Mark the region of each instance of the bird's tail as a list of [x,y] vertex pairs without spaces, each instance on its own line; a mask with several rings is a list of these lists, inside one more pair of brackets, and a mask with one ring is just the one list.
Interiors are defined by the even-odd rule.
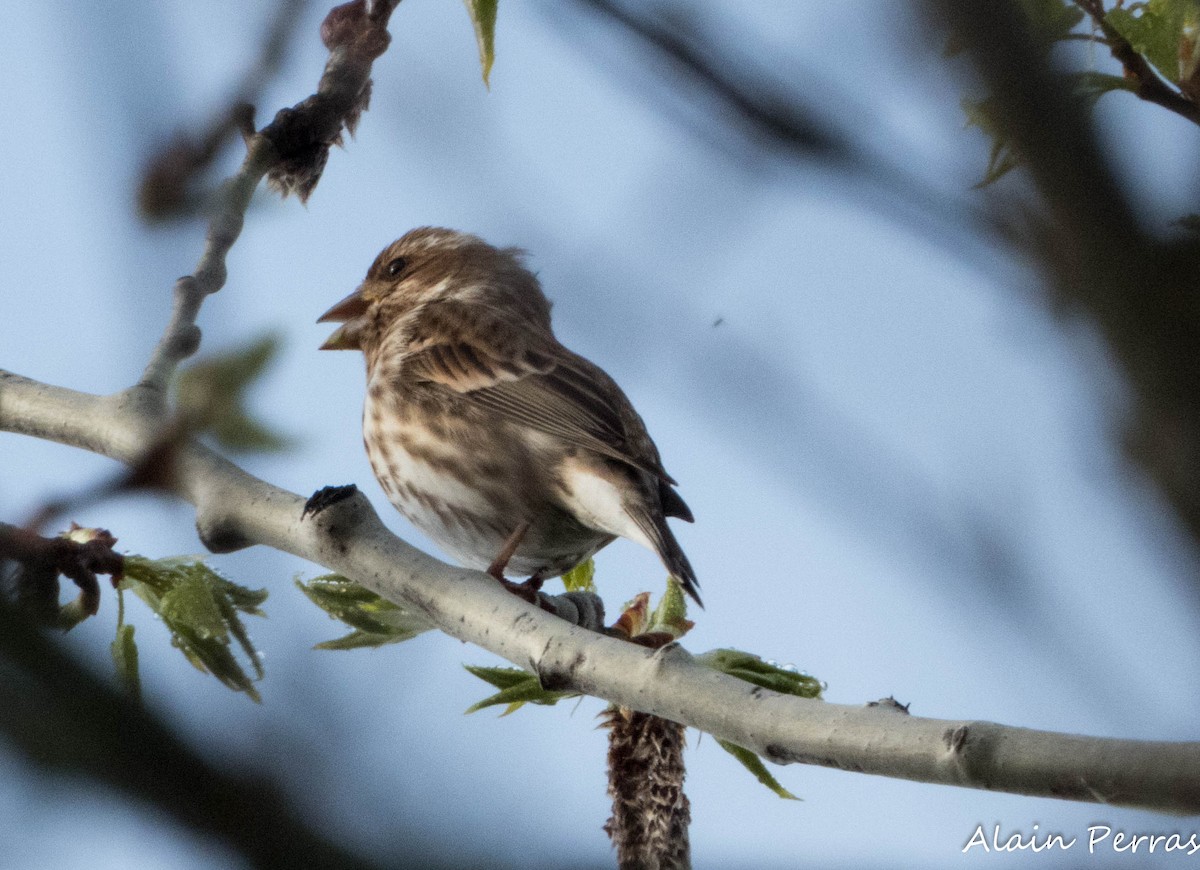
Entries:
[[699,585],[692,567],[688,559],[663,516],[655,520],[651,519],[646,530],[654,545],[654,548],[670,574],[683,588],[686,593],[703,609],[704,605],[698,593]]

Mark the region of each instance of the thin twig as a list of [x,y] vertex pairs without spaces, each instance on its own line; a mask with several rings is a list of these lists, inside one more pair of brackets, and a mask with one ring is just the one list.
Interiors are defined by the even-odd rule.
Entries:
[[222,185],[214,214],[210,221],[205,247],[194,274],[180,278],[174,286],[174,303],[171,318],[143,373],[139,386],[153,390],[162,396],[179,363],[198,351],[201,335],[195,321],[206,296],[222,289],[226,279],[225,258],[241,231],[244,213],[259,182],[278,156],[270,140],[257,134],[248,144],[248,152],[239,171]]
[[139,706],[72,658],[9,605],[0,603],[0,736],[46,766],[74,776],[86,776],[124,794],[149,803],[184,826],[216,838],[238,850],[250,868],[333,868],[370,870],[381,866],[312,828],[301,817],[279,786],[257,771],[223,769],[188,745],[157,715]]
[[[887,157],[871,151],[841,132],[815,105],[816,95],[837,106],[842,116],[855,117],[868,114],[867,109],[818,73],[807,72],[801,78],[806,84],[803,94],[764,62],[757,69],[734,49],[738,41],[725,31],[720,37],[682,26],[690,17],[672,17],[672,7],[659,3],[622,4],[611,0],[575,0],[575,5],[620,28],[669,61],[680,74],[680,80],[721,103],[717,111],[705,113],[704,127],[696,127],[697,136],[711,136],[711,128],[742,126],[749,134],[751,148],[766,150],[773,148],[790,160],[827,165],[869,185],[869,208],[896,213],[907,228],[923,233],[935,244],[963,243],[984,244],[990,249],[1014,244],[1010,221],[996,204],[979,204],[941,192]],[[621,54],[621,68],[627,67],[627,57]]]
[[222,289],[226,279],[225,258],[242,230],[244,215],[253,194],[265,174],[283,195],[294,192],[304,199],[316,188],[331,145],[340,143],[343,129],[353,132],[369,100],[372,64],[390,44],[387,22],[399,0],[380,0],[369,7],[365,0],[355,0],[332,9],[321,26],[321,37],[331,53],[315,94],[291,108],[281,110],[267,127],[247,139],[247,154],[239,170],[221,186],[210,221],[205,247],[194,273],[176,281],[172,316],[137,386],[160,416],[166,413],[165,388],[180,362],[195,353],[200,343],[200,330],[194,323],[205,297]]

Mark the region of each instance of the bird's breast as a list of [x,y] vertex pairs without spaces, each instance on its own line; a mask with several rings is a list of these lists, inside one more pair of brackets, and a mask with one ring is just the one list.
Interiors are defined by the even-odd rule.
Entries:
[[[364,406],[363,437],[369,462],[389,501],[412,523],[449,555],[468,567],[483,568],[490,564],[510,535],[522,522],[530,522],[530,529],[509,565],[514,574],[554,576],[570,568],[612,539],[606,528],[584,521],[560,503],[547,477],[551,439],[539,433],[524,433],[510,425],[463,411],[455,405],[421,401],[420,396],[402,395],[393,390],[376,389],[372,383]],[[602,495],[597,500],[611,507]]]

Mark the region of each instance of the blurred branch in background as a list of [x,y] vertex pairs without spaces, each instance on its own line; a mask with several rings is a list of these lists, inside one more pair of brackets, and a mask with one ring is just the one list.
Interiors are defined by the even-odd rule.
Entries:
[[[618,0],[579,0],[541,8],[579,44],[594,21],[620,41],[617,49],[583,51],[584,59],[606,67],[656,110],[676,118],[695,138],[727,153],[736,165],[818,167],[849,183],[870,213],[880,214],[957,257],[988,267],[1001,260],[1007,263],[1026,243],[1024,225],[1035,206],[1016,195],[980,197],[964,185],[959,193],[922,179],[904,165],[871,114],[824,69],[797,69],[795,63],[740,26],[734,15],[718,19],[672,2],[623,3]],[[995,504],[975,502],[971,493],[947,494],[905,456],[779,361],[731,338],[716,356],[710,351],[697,375],[760,385],[757,391],[739,391],[740,420],[780,420],[778,431],[790,434],[786,444],[763,441],[747,429],[730,435],[757,446],[760,462],[801,490],[812,487],[814,476],[838,481],[828,494],[826,508],[870,523],[876,535],[941,562],[948,560],[972,596],[982,593],[1015,617],[1014,627],[1038,644],[1056,638],[1056,626],[1021,607],[1039,588],[1038,568],[1021,557],[1025,549]],[[638,48],[640,64],[629,64],[628,43]],[[1058,638],[1056,647],[1084,652]],[[795,443],[806,447],[798,461]]]
[[[220,113],[198,142],[181,136],[149,169],[139,199],[146,214],[165,218],[187,204],[189,189],[235,129],[246,135],[247,156],[239,172],[224,184],[196,274],[177,283],[172,318],[140,382],[116,398],[112,406],[92,420],[97,432],[112,427],[121,407],[138,409],[142,419],[133,440],[142,442],[128,472],[42,509],[35,521],[39,525],[65,510],[134,488],[169,488],[175,481],[178,442],[187,433],[238,416],[240,390],[270,356],[271,342],[261,342],[237,364],[214,364],[186,382],[174,416],[166,390],[180,361],[196,351],[201,337],[194,321],[204,297],[219,290],[226,278],[224,256],[239,236],[249,198],[263,176],[284,195],[294,192],[303,200],[317,183],[331,145],[340,143],[343,129],[352,132],[369,99],[371,65],[389,44],[388,20],[398,0],[347,3],[333,9],[322,24],[321,37],[331,55],[316,93],[298,105],[284,109],[258,134],[253,130],[253,110],[240,105],[260,90],[278,67],[292,26],[302,11],[302,3],[283,0],[258,61],[247,74],[230,111]],[[97,781],[166,812],[184,826],[218,838],[258,867],[366,868],[376,865],[309,828],[292,809],[282,790],[262,777],[227,773],[184,744],[162,721],[84,669],[0,596],[0,733],[39,765]],[[114,538],[103,532],[84,542],[42,538],[22,529],[0,525],[0,555],[19,565],[13,576],[18,602],[38,620],[69,627],[67,617],[94,615],[100,601],[96,573],[110,573],[115,581],[129,564],[111,550]],[[58,607],[58,573],[69,575],[83,590],[77,603]],[[12,394],[0,384],[0,407],[11,409]],[[421,856],[408,855],[405,863],[426,866]],[[265,432],[259,428],[253,441],[261,446]],[[128,654],[136,662],[130,627]]]
[[41,765],[69,775],[87,777],[163,811],[188,829],[215,837],[238,852],[255,867],[334,868],[369,868],[380,866],[334,843],[299,819],[281,789],[260,776],[225,771],[188,746],[157,717],[84,668],[0,598],[0,734]]
[[[862,119],[870,112],[824,71],[804,69],[802,87],[781,72],[787,65],[769,57],[755,38],[729,29],[736,21],[723,21],[720,30],[704,26],[696,8],[672,2],[623,3],[618,0],[575,0],[574,4],[599,23],[637,42],[654,60],[665,61],[673,87],[687,93],[689,103],[712,104],[713,111],[682,113],[682,119],[698,138],[722,147],[721,127],[738,130],[742,138],[739,148],[781,162],[817,164],[863,184],[872,210],[887,210],[891,216],[937,245],[955,250],[1011,244],[1012,222],[1000,201],[975,201],[934,188],[864,140],[856,138],[839,118]],[[554,5],[548,9],[563,26],[572,24]],[[644,90],[645,77],[638,77],[638,86]],[[754,46],[753,59],[743,47]],[[604,56],[595,53],[593,60],[605,62]]]
[[[1135,393],[1134,405],[1122,420],[1129,456],[1151,476],[1195,541],[1200,541],[1200,299],[1200,246],[1194,237],[1162,238],[1141,227],[1104,156],[1081,101],[1046,59],[1049,46],[1034,37],[1022,3],[970,4],[935,1],[924,6],[932,40],[949,25],[970,56],[995,101],[995,119],[1028,169],[1035,190],[978,194],[973,202],[945,194],[874,153],[866,139],[844,131],[812,101],[820,94],[853,116],[852,100],[818,72],[805,71],[803,89],[779,77],[784,60],[756,52],[753,62],[735,48],[738,36],[701,26],[702,16],[671,3],[625,4],[615,0],[576,0],[575,5],[630,37],[673,70],[668,85],[686,94],[688,102],[713,101],[721,110],[704,113],[705,130],[694,117],[689,125],[700,138],[712,141],[721,127],[742,130],[749,147],[781,160],[822,166],[851,180],[868,182],[898,219],[967,258],[1000,255],[1034,265],[1043,275],[1051,301],[1065,303],[1067,313],[1085,318],[1099,329]],[[1125,70],[1138,76],[1137,94],[1194,121],[1196,105],[1164,84],[1119,35],[1108,43]],[[1102,5],[1089,1],[1080,5],[1094,16]]]
[[695,10],[672,3],[638,4],[628,7],[612,0],[577,0],[577,4],[607,25],[618,27],[672,64],[679,78],[688,78],[692,87],[704,90],[725,108],[725,122],[739,121],[746,132],[760,136],[764,142],[798,157],[828,161],[856,168],[862,162],[852,141],[821,116],[821,112],[782,81],[775,80],[763,69],[752,69],[744,58],[734,57],[731,45],[718,43],[697,28]]
[[1163,238],[1141,224],[1103,152],[1082,101],[1072,96],[1048,59],[1049,44],[1036,36],[1017,3],[962,4],[946,0],[925,6],[932,28],[952,27],[991,94],[999,122],[1010,137],[1053,220],[1031,224],[1028,231],[1049,290],[1069,315],[1082,316],[1098,328],[1134,390],[1133,402],[1121,421],[1129,454],[1153,479],[1195,541],[1200,541],[1200,321],[1200,245],[1194,237]]
[[138,208],[143,217],[151,221],[163,221],[191,215],[207,197],[198,187],[202,175],[212,164],[223,147],[239,133],[246,136],[254,133],[254,104],[280,69],[298,23],[303,19],[310,0],[278,0],[278,6],[264,36],[257,59],[245,72],[224,106],[194,132],[179,131],[152,155],[144,169],[137,193]]

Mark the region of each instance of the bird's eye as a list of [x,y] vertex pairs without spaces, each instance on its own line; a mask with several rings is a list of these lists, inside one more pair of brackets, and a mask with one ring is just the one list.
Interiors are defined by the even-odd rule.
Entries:
[[386,272],[389,277],[397,277],[406,269],[407,265],[406,259],[402,257],[398,257],[391,260],[386,267]]

